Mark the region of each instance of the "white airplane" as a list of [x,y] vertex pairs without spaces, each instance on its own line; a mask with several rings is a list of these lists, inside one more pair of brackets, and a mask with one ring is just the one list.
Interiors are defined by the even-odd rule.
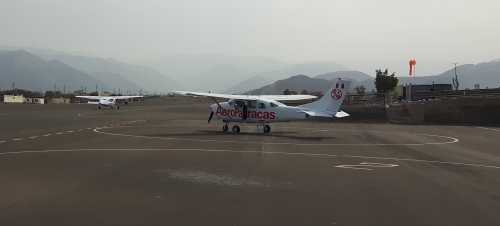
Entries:
[[[112,110],[116,104],[116,100],[128,99],[137,98],[141,98],[144,96],[101,96],[101,95],[99,91],[98,96],[76,96],[76,98],[80,98],[96,100],[97,101],[89,101],[88,104],[94,104],[99,105],[97,109],[101,109],[101,106],[109,106]],[[118,110],[121,107],[117,106],[116,106]],[[127,102],[124,103],[127,104]]]
[[[317,101],[297,106],[288,106],[277,101],[288,100],[300,100],[317,98],[316,96],[306,95],[234,95],[196,92],[176,91],[172,92],[177,95],[194,96],[204,96],[211,97],[216,103],[210,106],[211,112],[208,120],[208,124],[215,113],[217,118],[224,122],[223,131],[228,131],[228,126],[231,121],[241,125],[244,123],[256,123],[258,132],[261,126],[263,133],[269,133],[271,129],[268,123],[279,122],[284,122],[307,119],[311,117],[337,117],[339,118],[349,116],[346,112],[341,111],[340,108],[349,87],[351,81],[339,80],[325,93],[325,95]],[[218,103],[215,98],[222,98],[231,99],[227,102]],[[240,132],[240,126],[234,125],[231,131],[236,133]]]

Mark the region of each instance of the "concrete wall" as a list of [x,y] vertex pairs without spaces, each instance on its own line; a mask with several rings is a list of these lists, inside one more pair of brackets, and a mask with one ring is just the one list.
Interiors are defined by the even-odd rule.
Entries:
[[406,108],[411,117],[411,122],[415,123],[416,124],[421,124],[425,122],[425,103],[406,103]]
[[500,98],[460,98],[456,99],[431,101],[425,101],[425,122],[428,123],[451,124],[475,124],[496,125],[500,125]]
[[65,98],[59,97],[61,98],[49,98],[48,101],[49,104],[70,104],[70,98]]

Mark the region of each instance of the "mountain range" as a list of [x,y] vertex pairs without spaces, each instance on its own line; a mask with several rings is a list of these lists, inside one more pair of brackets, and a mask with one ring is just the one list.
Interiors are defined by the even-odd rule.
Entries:
[[[335,72],[318,75],[312,78],[307,76],[301,75],[293,76],[288,79],[280,80],[268,85],[263,86],[257,89],[245,92],[247,94],[283,94],[284,90],[288,89],[299,93],[305,89],[309,91],[321,91],[323,92],[333,85],[334,81],[339,78],[352,81],[348,92],[354,92],[354,88],[361,85],[365,87],[367,92],[375,90],[374,82],[375,78],[362,72],[354,71],[339,71]],[[459,83],[459,88],[463,89],[467,88],[472,89],[474,85],[479,84],[481,88],[500,88],[500,62],[493,61],[484,63],[476,64],[461,65],[457,67],[457,72]],[[451,84],[455,74],[454,68],[436,76],[412,77],[398,77],[400,85],[415,84],[427,84],[440,83]]]
[[[315,62],[296,64],[292,64],[266,57],[248,57],[206,54],[177,54],[169,57],[144,61],[142,65],[120,62],[111,58],[107,59],[96,57],[89,53],[82,55],[73,55],[67,52],[27,47],[0,47],[11,50],[22,48],[30,51],[3,51],[0,60],[0,88],[10,88],[13,81],[19,88],[52,90],[55,83],[60,88],[65,84],[68,90],[77,90],[84,86],[93,87],[97,84],[102,89],[109,91],[132,91],[129,93],[149,92],[167,92],[180,89],[196,91],[231,93],[281,94],[286,88],[300,93],[303,89],[310,91],[324,91],[324,86],[333,80],[340,78],[352,81],[351,92],[356,86],[363,85],[368,92],[374,89],[374,77],[361,71],[352,70],[341,64],[334,62]],[[486,63],[461,65],[456,68],[461,88],[473,88],[475,84],[480,84],[480,88],[493,87],[500,87],[500,58]],[[399,84],[405,84],[411,83],[416,84],[450,83],[454,75],[454,69],[450,69],[436,76],[415,77],[399,76]],[[65,73],[69,77],[63,79]],[[173,80],[178,79],[182,84]]]
[[85,73],[68,66],[60,61],[56,60],[47,61],[24,50],[10,51],[4,50],[0,52],[0,87],[3,89],[10,89],[13,82],[15,88],[21,88],[27,90],[39,90],[43,91],[55,89],[61,91],[79,90],[85,86],[89,88],[98,85],[98,87],[108,90],[111,88],[100,80],[90,76]]

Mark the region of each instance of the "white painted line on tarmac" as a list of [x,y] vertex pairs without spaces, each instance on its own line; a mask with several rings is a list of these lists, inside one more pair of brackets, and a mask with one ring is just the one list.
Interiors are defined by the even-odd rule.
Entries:
[[58,133],[55,134],[58,135],[65,133],[63,132],[60,132]]
[[0,143],[5,143],[7,141],[0,141]]
[[13,141],[18,141],[24,139],[22,138],[15,138],[17,139],[13,139]]
[[76,131],[81,131],[85,129],[80,129]]
[[390,168],[399,166],[400,165],[392,164],[376,163],[372,163],[364,162],[357,165],[339,165],[334,167],[341,168],[349,169],[362,170],[374,170],[371,168]]
[[[282,145],[307,146],[416,146],[437,145],[450,144],[459,142],[459,139],[452,137],[443,136],[439,135],[425,134],[412,134],[419,136],[436,137],[443,138],[451,140],[450,141],[442,142],[416,143],[401,144],[389,143],[361,143],[357,144],[335,143],[312,143],[308,144],[302,143],[287,143],[279,142],[273,143],[269,142],[249,141],[218,140],[200,139],[185,138],[165,137],[156,137],[137,135],[122,134],[112,133],[100,131],[100,130],[105,128],[97,128],[92,131],[98,133],[117,136],[142,138],[153,139],[173,140],[192,141],[206,142],[225,143],[250,144]],[[372,132],[379,132],[390,133],[392,132],[378,131],[369,131]],[[131,127],[142,127],[140,126],[128,126]],[[368,131],[367,129],[363,131]],[[391,133],[396,133],[395,131]]]
[[42,135],[46,137],[52,135],[50,134],[44,134],[46,135]]
[[[415,162],[419,162],[435,164],[445,164],[465,166],[476,167],[488,168],[495,169],[500,169],[500,166],[485,165],[469,163],[453,162],[442,161],[428,160],[414,159],[394,158],[387,157],[365,156],[339,155],[328,154],[320,153],[309,153],[287,152],[263,151],[255,151],[247,150],[237,151],[233,150],[211,149],[168,149],[170,148],[162,149],[154,149],[140,148],[138,149],[67,149],[53,150],[31,151],[9,152],[4,152],[0,153],[0,155],[22,154],[37,153],[44,153],[67,152],[94,151],[191,151],[224,153],[222,152],[231,153],[258,153],[269,154],[290,155],[315,156],[328,157],[353,158],[385,160],[402,161]],[[376,163],[364,163],[369,164],[374,168],[376,164],[380,165],[377,167],[392,167],[399,166],[394,164]]]
[[39,137],[37,136],[31,136],[33,137],[28,137],[32,139]]
[[485,127],[476,127],[482,129],[495,131],[500,132],[500,129],[489,128]]
[[75,131],[66,131],[69,133],[73,133]]

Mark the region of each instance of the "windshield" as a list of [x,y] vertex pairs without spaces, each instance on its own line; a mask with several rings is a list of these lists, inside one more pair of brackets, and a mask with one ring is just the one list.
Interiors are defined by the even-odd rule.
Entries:
[[276,101],[272,101],[271,103],[270,101],[270,105],[271,107],[284,106],[288,106],[284,104]]

